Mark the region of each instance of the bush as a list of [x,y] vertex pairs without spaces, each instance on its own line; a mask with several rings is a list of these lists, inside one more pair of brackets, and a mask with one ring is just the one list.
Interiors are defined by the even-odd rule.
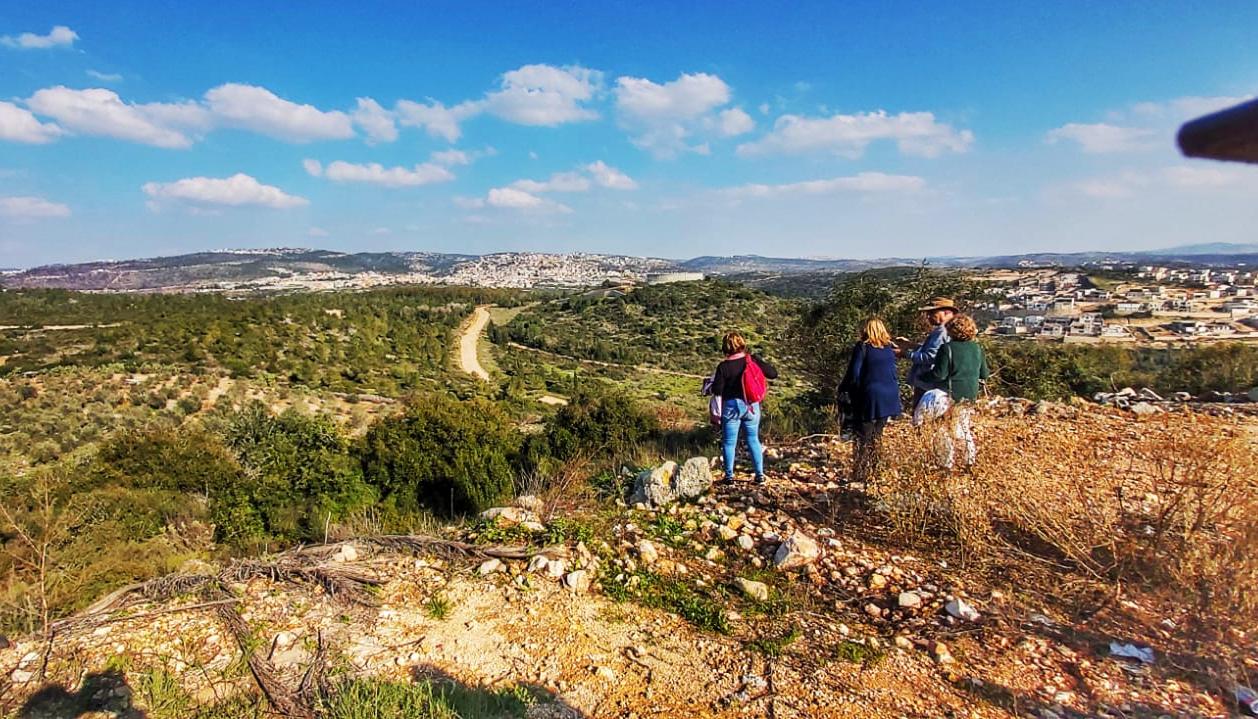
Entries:
[[513,484],[512,458],[519,449],[518,433],[500,409],[491,402],[477,398],[461,402],[445,396],[432,394],[410,403],[405,413],[378,421],[367,433],[361,458],[365,478],[379,493],[387,509],[410,513],[427,510],[447,516],[482,511],[509,494]]
[[525,450],[525,465],[531,469],[544,468],[549,458],[563,463],[581,457],[597,457],[600,463],[613,464],[630,455],[644,442],[657,438],[661,432],[658,419],[640,407],[626,394],[617,390],[587,387],[578,390],[569,403],[547,420],[543,434],[530,439]]
[[230,418],[225,433],[226,445],[235,452],[249,479],[247,496],[232,494],[230,506],[244,510],[245,502],[260,515],[265,532],[274,538],[290,540],[321,538],[327,522],[338,520],[375,502],[375,494],[363,479],[359,463],[351,452],[348,441],[333,421],[327,416],[305,416],[291,409],[274,416],[260,403],[253,403]]

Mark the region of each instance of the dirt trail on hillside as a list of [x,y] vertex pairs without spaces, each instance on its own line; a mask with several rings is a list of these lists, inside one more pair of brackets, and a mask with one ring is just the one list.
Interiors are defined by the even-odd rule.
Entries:
[[491,318],[486,306],[479,306],[475,308],[470,322],[464,329],[459,340],[459,365],[463,372],[476,376],[484,381],[490,381],[490,375],[480,363],[477,350],[480,337]]

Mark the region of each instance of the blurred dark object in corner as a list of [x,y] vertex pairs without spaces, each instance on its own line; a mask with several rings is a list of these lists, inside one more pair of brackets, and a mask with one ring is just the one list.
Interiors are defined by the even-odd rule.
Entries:
[[1258,99],[1186,122],[1178,132],[1177,142],[1184,156],[1253,163],[1258,163]]

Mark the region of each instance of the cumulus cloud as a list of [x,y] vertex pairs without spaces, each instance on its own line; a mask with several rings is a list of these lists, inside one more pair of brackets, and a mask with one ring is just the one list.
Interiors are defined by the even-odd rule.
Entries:
[[462,136],[461,122],[481,114],[487,113],[516,124],[539,126],[555,126],[561,124],[595,119],[599,114],[583,105],[593,99],[602,82],[602,73],[578,66],[559,67],[533,63],[502,74],[499,79],[499,88],[486,93],[481,99],[464,101],[450,107],[431,98],[422,103],[403,99],[396,103],[395,110],[399,123],[405,126],[422,128],[432,136],[455,142]]
[[0,101],[0,140],[33,144],[44,144],[54,140],[63,134],[63,130],[54,123],[42,123],[29,111],[12,103]]
[[357,106],[351,116],[354,124],[361,128],[366,135],[368,144],[386,143],[395,141],[398,137],[398,132],[394,119],[394,114],[380,106],[373,98],[361,98],[357,99]]
[[430,156],[430,160],[438,165],[451,166],[468,165],[473,160],[465,151],[454,149],[449,150],[433,152]]
[[589,164],[585,168],[591,175],[593,179],[599,186],[611,189],[626,190],[632,190],[638,187],[637,183],[631,177],[600,160]]
[[598,113],[581,105],[592,99],[602,80],[599,72],[578,66],[558,67],[541,64],[530,64],[505,73],[501,76],[499,90],[487,94],[483,103],[485,111],[513,123],[525,125],[548,126],[595,119]]
[[626,174],[600,160],[583,166],[573,171],[555,173],[545,180],[521,179],[510,184],[509,188],[531,194],[539,194],[556,192],[575,193],[586,192],[596,185],[604,188],[622,190],[637,189],[637,183]]
[[28,196],[9,196],[0,198],[0,217],[17,220],[29,220],[64,217],[71,215],[69,207],[63,204],[52,202],[40,197]]
[[620,125],[630,132],[633,144],[660,157],[670,157],[683,150],[707,152],[704,144],[688,145],[692,136],[698,132],[714,133],[720,136],[730,136],[749,131],[755,122],[741,109],[733,108],[717,113],[717,109],[731,102],[731,89],[720,77],[704,73],[683,74],[674,80],[660,84],[644,78],[618,77],[614,92],[617,113]]
[[742,157],[771,154],[795,154],[828,153],[853,159],[861,156],[870,143],[881,141],[894,141],[901,152],[907,155],[932,158],[947,152],[965,153],[973,143],[973,134],[968,130],[958,130],[946,123],[939,122],[932,112],[904,112],[894,115],[880,111],[856,114],[836,114],[829,117],[809,117],[787,114],[777,119],[771,132],[759,140],[740,145],[737,151]]
[[863,172],[856,175],[783,184],[747,184],[718,191],[723,195],[736,198],[755,197],[768,197],[786,195],[816,195],[842,193],[880,193],[915,192],[924,189],[926,185],[925,179],[917,176],[897,175],[874,172]]
[[192,206],[256,206],[277,209],[288,209],[309,204],[305,198],[291,195],[277,187],[263,184],[248,174],[239,173],[227,178],[191,177],[168,183],[149,182],[142,186],[143,192],[150,197],[154,207],[166,202],[186,204]]
[[28,32],[15,36],[0,36],[0,45],[18,49],[46,49],[60,47],[70,47],[80,37],[67,26],[58,25],[53,27],[47,35],[40,35]]
[[568,213],[573,210],[565,205],[537,196],[526,191],[511,187],[491,189],[486,197],[485,204],[492,207],[506,209],[542,212],[562,213]]
[[528,179],[519,180],[512,183],[510,187],[529,193],[564,192],[585,192],[591,188],[591,180],[576,172],[554,173],[549,179],[541,181]]
[[1090,124],[1070,123],[1047,132],[1046,140],[1050,145],[1065,141],[1076,143],[1085,153],[1102,154],[1128,152],[1147,149],[1156,134],[1154,130],[1146,128],[1124,127],[1104,123]]
[[297,143],[319,140],[346,139],[355,135],[350,115],[340,111],[323,111],[309,104],[298,104],[279,97],[263,87],[234,83],[230,83],[213,88],[204,95],[209,108],[221,124],[257,132],[280,140]]
[[401,100],[396,103],[395,108],[399,123],[405,126],[422,128],[431,136],[441,138],[449,142],[455,142],[461,137],[462,131],[460,126],[463,121],[479,113],[482,107],[476,102],[466,102],[450,107],[432,99],[427,103],[419,103],[408,100]]
[[210,119],[204,108],[194,102],[134,104],[125,103],[114,91],[100,88],[76,90],[62,86],[40,89],[26,101],[26,105],[37,114],[52,118],[63,128],[80,134],[111,137],[166,148],[187,148],[194,142],[189,132],[205,131],[210,125]]
[[416,164],[413,168],[398,166],[387,168],[378,163],[355,164],[343,161],[333,161],[325,167],[315,160],[307,159],[302,162],[308,174],[338,182],[355,182],[375,184],[393,188],[418,186],[454,180],[454,175],[442,165],[431,163]]

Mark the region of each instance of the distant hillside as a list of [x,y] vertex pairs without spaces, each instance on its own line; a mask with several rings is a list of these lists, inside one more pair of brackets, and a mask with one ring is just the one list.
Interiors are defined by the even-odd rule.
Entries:
[[290,248],[206,252],[158,258],[51,265],[24,270],[0,272],[0,286],[12,288],[58,288],[103,291],[180,291],[284,289],[328,289],[393,282],[427,282],[496,287],[587,287],[609,282],[639,281],[654,273],[683,270],[715,276],[778,276],[848,272],[900,266],[967,267],[1085,266],[1158,263],[1174,265],[1229,266],[1258,263],[1258,245],[1211,243],[1139,252],[1034,253],[980,257],[845,259],[788,258],[745,255],[727,257],[703,256],[681,261],[618,255],[507,252],[481,256],[425,252],[343,252]]

